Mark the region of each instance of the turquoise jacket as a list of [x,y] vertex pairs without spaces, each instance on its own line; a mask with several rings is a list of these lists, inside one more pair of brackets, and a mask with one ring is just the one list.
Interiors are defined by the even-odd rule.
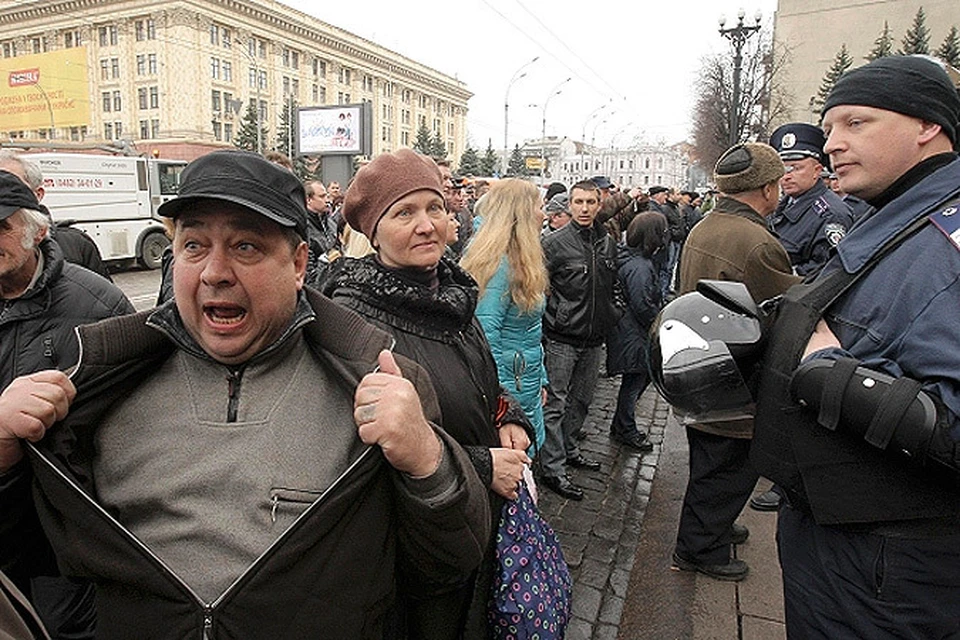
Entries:
[[543,313],[543,304],[531,312],[523,312],[512,299],[509,292],[508,265],[506,258],[502,258],[499,267],[488,283],[476,309],[476,315],[484,330],[497,366],[500,384],[518,400],[534,427],[536,435],[536,451],[542,446],[545,436],[543,418],[541,389],[548,383],[543,363],[543,350],[541,344],[541,321]]

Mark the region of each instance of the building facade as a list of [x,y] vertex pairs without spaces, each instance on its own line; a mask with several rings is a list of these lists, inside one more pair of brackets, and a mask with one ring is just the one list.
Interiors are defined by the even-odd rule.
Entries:
[[[18,142],[58,140],[67,143],[114,143],[126,140],[140,152],[188,160],[214,148],[231,146],[250,104],[268,130],[262,149],[274,149],[289,97],[302,107],[372,102],[374,155],[413,145],[421,124],[445,141],[449,158],[459,158],[466,146],[467,101],[472,95],[462,82],[362,38],[272,0],[34,0],[0,8],[0,61],[10,73],[10,82],[0,83],[0,109],[35,110],[30,127],[9,124],[15,119],[0,117],[0,136]],[[69,49],[83,49],[88,106],[86,122],[73,116],[68,125],[58,124],[58,115],[65,112],[63,62],[57,56]],[[36,104],[14,105],[25,97],[10,94],[14,76],[29,86],[31,77],[43,96],[29,96]],[[18,69],[16,57],[23,59],[24,69]]]
[[571,143],[565,149],[562,145],[559,165],[558,180],[568,185],[599,175],[605,176],[623,189],[628,190],[634,187],[645,189],[657,185],[680,189],[692,188],[688,175],[690,164],[686,144],[669,145],[637,144],[624,148],[602,148]]
[[930,34],[930,51],[934,51],[941,45],[952,26],[960,27],[960,4],[955,0],[779,0],[776,14],[774,38],[776,43],[787,50],[790,62],[783,72],[783,84],[791,99],[790,121],[819,122],[819,114],[813,101],[823,79],[844,43],[855,67],[862,65],[883,31],[885,21],[889,28],[894,52],[900,47],[904,34],[910,29],[919,8],[923,8],[926,25]]

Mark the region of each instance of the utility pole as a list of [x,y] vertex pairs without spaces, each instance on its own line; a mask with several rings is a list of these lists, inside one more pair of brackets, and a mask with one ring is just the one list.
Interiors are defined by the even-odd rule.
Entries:
[[733,146],[740,141],[739,131],[740,81],[742,66],[742,48],[754,33],[759,32],[762,15],[758,10],[755,16],[755,25],[744,25],[745,12],[742,8],[738,13],[738,22],[736,26],[726,29],[724,27],[726,20],[722,15],[719,20],[719,33],[733,44],[735,54],[734,59],[733,85],[732,92],[732,103],[730,107],[730,118],[729,145]]

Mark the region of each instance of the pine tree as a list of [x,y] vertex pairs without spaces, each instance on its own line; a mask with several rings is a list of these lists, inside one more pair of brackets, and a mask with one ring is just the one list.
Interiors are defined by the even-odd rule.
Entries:
[[883,31],[874,42],[874,47],[865,58],[868,62],[876,59],[893,55],[893,41],[887,21],[884,21]]
[[943,61],[955,68],[960,69],[960,35],[957,26],[952,26],[944,41],[936,51],[935,55]]
[[522,154],[518,145],[517,144],[511,154],[508,168],[506,174],[510,177],[525,177],[529,175],[529,170],[527,169],[525,159]]
[[480,175],[485,176],[492,176],[499,171],[499,159],[492,147],[492,141],[488,138],[488,146],[483,157],[480,159]]
[[413,150],[428,156],[432,155],[432,144],[429,129],[422,122],[418,129],[415,142],[414,141]]
[[460,159],[458,170],[458,174],[466,176],[473,176],[482,175],[480,158],[478,152],[468,144]]
[[831,66],[827,71],[822,80],[816,97],[813,102],[818,111],[823,107],[830,92],[833,88],[837,81],[852,64],[853,60],[850,57],[844,42],[836,55]]
[[431,140],[430,155],[435,158],[440,159],[447,158],[448,154],[446,145],[442,139],[439,131],[435,131]]
[[286,98],[280,117],[274,149],[290,158],[294,166],[294,172],[300,179],[306,179],[311,176],[304,162],[304,157],[296,155],[296,119],[297,103],[295,98],[291,95]]
[[930,34],[925,22],[925,15],[922,6],[918,9],[911,27],[904,36],[901,49],[898,50],[897,55],[930,54],[929,44]]
[[[234,145],[239,148],[261,153],[267,147],[269,139],[267,129],[264,123],[259,122],[259,117],[255,100],[249,100],[247,110],[241,122],[241,125],[234,139]],[[260,132],[258,139],[258,121]]]

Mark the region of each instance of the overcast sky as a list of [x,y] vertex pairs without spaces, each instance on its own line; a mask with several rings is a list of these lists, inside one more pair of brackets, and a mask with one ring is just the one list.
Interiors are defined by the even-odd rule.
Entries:
[[[732,45],[718,34],[718,18],[725,14],[729,28],[742,8],[750,25],[759,9],[765,29],[772,30],[776,0],[663,0],[655,2],[626,2],[622,0],[410,0],[406,2],[362,0],[352,3],[319,3],[314,0],[280,0],[285,3],[461,80],[474,95],[468,103],[468,136],[472,145],[483,150],[491,139],[494,149],[504,148],[504,105],[508,84],[525,63],[539,56],[509,88],[509,146],[540,136],[546,100],[546,134],[555,135],[622,146],[635,136],[672,143],[687,139],[700,59],[705,55],[730,51]],[[336,15],[328,11],[327,7],[339,7]]]

